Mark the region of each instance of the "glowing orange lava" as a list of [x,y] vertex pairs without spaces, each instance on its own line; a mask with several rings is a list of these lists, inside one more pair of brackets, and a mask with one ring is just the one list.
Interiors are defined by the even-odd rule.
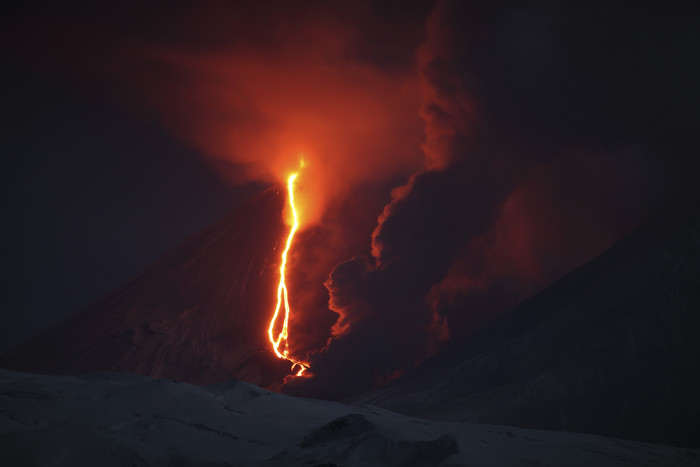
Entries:
[[[289,356],[288,335],[288,325],[290,313],[290,308],[288,298],[288,292],[285,280],[285,272],[288,253],[291,247],[294,236],[299,225],[294,199],[294,183],[299,173],[293,173],[288,180],[288,196],[293,218],[293,223],[287,239],[285,248],[282,254],[280,270],[280,279],[277,291],[277,303],[268,331],[269,340],[272,344],[274,352],[279,358],[284,359],[292,363],[292,369],[298,367],[297,377],[301,375],[308,368],[308,364],[297,360]],[[284,319],[282,328],[276,339],[274,337],[274,329],[278,319],[282,306],[284,306]],[[282,346],[282,350],[280,353],[280,346]]]

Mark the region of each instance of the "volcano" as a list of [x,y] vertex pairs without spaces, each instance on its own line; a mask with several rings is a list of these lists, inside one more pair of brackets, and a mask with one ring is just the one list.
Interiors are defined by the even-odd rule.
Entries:
[[280,246],[286,230],[282,220],[285,192],[279,187],[273,187],[240,207],[218,222],[188,239],[128,281],[95,302],[69,315],[38,335],[10,350],[0,361],[2,367],[48,374],[76,374],[99,370],[133,373],[152,377],[167,378],[198,384],[207,384],[238,378],[266,387],[272,387],[289,372],[288,363],[278,359],[271,351],[266,331],[274,306]]
[[[588,263],[569,274],[463,341],[457,342],[389,384],[370,393],[353,396],[344,402],[370,404],[412,416],[452,422],[474,422],[509,425],[525,428],[571,431],[697,448],[700,381],[695,368],[699,351],[697,337],[700,332],[700,206],[696,201],[674,204],[660,215]],[[287,230],[281,219],[286,193],[279,187],[273,187],[205,230],[187,240],[125,284],[3,355],[0,367],[42,374],[79,374],[95,371],[114,371],[205,385],[238,379],[276,390],[291,371],[290,363],[275,356],[266,335],[276,296],[280,256]]]

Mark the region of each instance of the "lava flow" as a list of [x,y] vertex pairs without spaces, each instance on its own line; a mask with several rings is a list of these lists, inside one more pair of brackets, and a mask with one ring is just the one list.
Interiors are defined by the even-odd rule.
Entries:
[[[277,302],[273,317],[269,324],[268,335],[274,351],[279,358],[284,359],[292,363],[292,369],[298,366],[299,370],[295,375],[300,376],[308,368],[308,364],[297,360],[289,356],[288,335],[288,325],[290,312],[290,308],[288,298],[288,290],[285,281],[285,272],[288,253],[291,247],[294,236],[299,225],[294,199],[294,183],[299,173],[293,173],[288,180],[288,196],[293,218],[293,223],[287,238],[286,245],[281,258],[280,275],[280,279],[277,291]],[[275,340],[274,336],[274,329],[278,319],[282,306],[284,306],[284,319],[282,328]],[[280,353],[280,346],[282,346],[282,350]]]

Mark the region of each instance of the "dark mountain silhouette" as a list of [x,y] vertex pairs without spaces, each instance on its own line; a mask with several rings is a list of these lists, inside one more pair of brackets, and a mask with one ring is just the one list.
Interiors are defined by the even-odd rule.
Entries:
[[628,467],[633,466],[696,467],[700,451],[580,434],[416,419],[374,407],[354,407],[327,401],[297,398],[271,393],[248,383],[236,381],[206,386],[197,386],[141,376],[100,372],[79,376],[45,376],[0,369],[0,448],[4,465],[68,467],[81,466],[119,467],[128,466],[212,466],[280,467],[299,466],[454,466],[509,467],[562,466]]
[[469,339],[442,352],[389,385],[374,392],[353,398],[352,402],[372,404],[410,415],[454,421],[473,421],[533,428],[576,431],[683,446],[700,446],[700,371],[700,208],[696,200],[672,205],[661,215],[602,254],[501,317],[491,326]]
[[276,358],[270,351],[266,330],[274,304],[277,278],[278,250],[286,229],[281,220],[285,197],[278,187],[274,187],[242,206],[220,221],[188,239],[131,279],[96,302],[64,318],[45,331],[12,349],[0,359],[0,367],[50,374],[72,374],[100,370],[135,373],[155,377],[164,377],[200,384],[206,384],[238,378],[263,386],[272,386],[289,372],[289,364]]

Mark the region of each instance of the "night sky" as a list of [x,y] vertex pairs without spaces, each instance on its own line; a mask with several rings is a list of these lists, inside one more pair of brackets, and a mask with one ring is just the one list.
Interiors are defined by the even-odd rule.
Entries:
[[[196,233],[266,187],[281,182],[303,153],[309,162],[309,177],[302,198],[307,232],[333,232],[318,262],[302,273],[326,283],[330,309],[339,315],[328,350],[311,356],[318,375],[305,390],[330,398],[369,388],[412,367],[450,341],[468,336],[489,320],[607,248],[677,196],[688,196],[697,179],[699,79],[697,7],[678,3],[668,7],[618,2],[416,2],[302,3],[149,2],[144,6],[23,6],[3,13],[4,250],[2,351],[116,286],[187,236]],[[353,368],[349,362],[373,360],[372,368]]]

